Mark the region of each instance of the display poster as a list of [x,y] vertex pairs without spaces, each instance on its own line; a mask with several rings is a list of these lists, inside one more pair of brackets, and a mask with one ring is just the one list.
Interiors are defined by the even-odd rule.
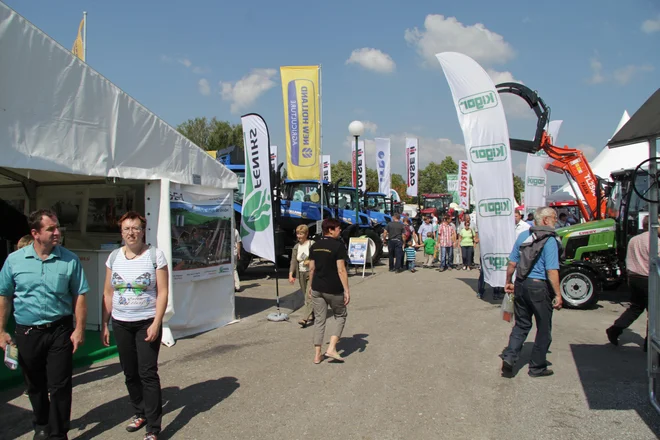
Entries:
[[233,200],[231,193],[221,197],[210,197],[173,189],[170,194],[173,281],[190,281],[203,280],[225,275],[233,275],[232,264],[232,235]]

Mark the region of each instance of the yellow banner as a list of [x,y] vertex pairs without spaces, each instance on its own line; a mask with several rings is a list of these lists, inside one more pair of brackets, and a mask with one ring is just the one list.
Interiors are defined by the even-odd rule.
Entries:
[[320,137],[320,123],[319,66],[291,66],[280,68],[281,73],[285,122],[287,173],[288,179],[309,179],[318,180],[320,176],[320,156],[321,152]]
[[83,39],[84,17],[80,23],[77,37],[74,41],[72,52],[73,54],[83,61],[85,61],[84,47],[83,43]]

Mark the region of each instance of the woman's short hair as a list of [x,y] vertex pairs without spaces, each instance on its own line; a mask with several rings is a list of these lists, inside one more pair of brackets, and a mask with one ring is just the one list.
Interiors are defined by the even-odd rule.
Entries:
[[295,233],[302,233],[306,235],[309,235],[309,227],[306,225],[302,224],[298,226],[297,226],[295,231],[297,232]]
[[137,219],[141,221],[141,226],[143,229],[146,228],[146,223],[147,225],[146,219],[144,216],[139,213],[135,211],[129,211],[124,214],[121,217],[117,223],[120,227],[125,220],[133,220]]

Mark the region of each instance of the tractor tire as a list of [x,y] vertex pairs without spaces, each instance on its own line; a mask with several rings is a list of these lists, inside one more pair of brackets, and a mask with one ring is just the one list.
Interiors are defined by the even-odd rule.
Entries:
[[570,265],[561,269],[559,283],[563,301],[563,306],[567,308],[580,309],[587,309],[597,303],[600,289],[596,274],[592,271],[583,267],[574,265]]
[[373,241],[375,245],[375,249],[372,249],[372,262],[375,266],[379,262],[383,253],[383,244],[381,238],[377,232],[371,229],[364,229],[361,235],[369,238]]

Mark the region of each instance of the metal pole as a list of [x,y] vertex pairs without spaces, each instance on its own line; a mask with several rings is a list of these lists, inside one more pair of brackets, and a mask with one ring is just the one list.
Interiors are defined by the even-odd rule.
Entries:
[[358,222],[359,214],[359,180],[358,155],[358,140],[359,136],[355,136],[355,177],[356,175],[355,182],[355,188],[356,186],[355,195],[356,200],[355,205],[355,225],[359,225],[359,220]]
[[648,281],[649,285],[649,312],[647,364],[648,368],[650,401],[655,410],[660,412],[656,394],[656,381],[658,377],[658,367],[659,369],[657,338],[658,316],[658,243],[658,205],[657,201],[659,196],[657,181],[657,164],[654,159],[657,155],[657,138],[649,139],[649,157],[652,158],[649,162],[648,176],[649,192],[648,198],[656,202],[649,202],[649,277]]
[[83,27],[83,54],[85,63],[87,63],[87,13],[85,10],[83,13],[84,22]]
[[319,63],[319,92],[317,98],[319,101],[319,105],[320,109],[318,122],[320,135],[319,156],[319,181],[320,185],[321,209],[321,222],[324,218],[324,187],[323,183],[322,162],[323,155],[322,142],[323,137],[322,134],[322,79],[321,66]]

